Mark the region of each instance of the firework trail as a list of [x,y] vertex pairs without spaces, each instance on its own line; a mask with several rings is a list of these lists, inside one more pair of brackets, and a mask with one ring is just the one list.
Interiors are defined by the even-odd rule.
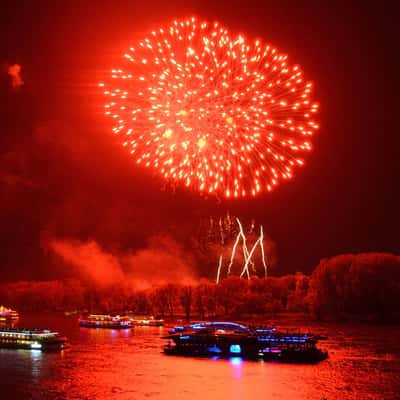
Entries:
[[[241,278],[246,272],[249,280],[250,276],[249,269],[249,263],[251,266],[252,261],[251,261],[255,250],[256,250],[257,246],[260,246],[261,250],[261,257],[264,269],[265,275],[266,278],[267,274],[267,265],[265,261],[265,255],[263,243],[263,229],[261,225],[260,230],[260,235],[256,242],[254,244],[251,250],[247,255],[247,259],[246,257],[243,269],[240,275]],[[253,272],[256,272],[254,263],[252,266]]]
[[[232,265],[233,265],[234,259],[236,253],[236,249],[238,245],[241,238],[242,227],[239,220],[237,218],[237,220],[239,227],[240,230],[236,237],[232,250],[230,261],[228,267],[228,274],[230,274]],[[244,254],[245,255],[245,259],[246,259],[246,255]]]
[[260,227],[260,239],[259,237],[261,252],[261,257],[264,269],[265,277],[266,277],[268,272],[268,268],[265,259],[265,252],[263,243],[264,241],[263,227],[261,225]]
[[236,253],[236,249],[239,243],[240,239],[242,239],[242,245],[244,260],[248,260],[249,254],[247,247],[245,234],[244,234],[242,225],[239,219],[237,217],[236,219],[237,223],[239,227],[239,231],[236,237],[236,239],[233,246],[229,265],[228,266],[228,274],[232,273],[231,272],[231,268],[233,264],[235,257]]
[[220,276],[222,265],[222,255],[220,255],[219,260],[218,268],[217,270],[217,274],[216,283],[218,284],[220,280]]
[[100,84],[108,100],[104,112],[115,121],[113,132],[121,137],[123,143],[135,157],[136,162],[157,172],[172,184],[182,184],[206,194],[214,194],[227,197],[242,197],[272,190],[283,179],[291,178],[297,166],[303,165],[303,158],[311,149],[310,137],[319,128],[313,117],[319,106],[311,100],[312,83],[304,80],[300,66],[288,64],[287,56],[279,53],[276,48],[259,40],[249,41],[242,35],[235,36],[218,23],[207,23],[191,18],[154,30],[125,53],[125,63],[112,71],[111,79]]

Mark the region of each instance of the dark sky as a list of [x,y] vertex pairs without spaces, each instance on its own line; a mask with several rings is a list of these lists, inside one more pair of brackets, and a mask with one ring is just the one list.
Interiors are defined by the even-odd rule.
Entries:
[[[0,55],[1,70],[0,159],[0,269],[5,279],[45,279],[58,275],[46,246],[48,238],[94,239],[107,250],[143,247],[150,235],[167,232],[177,237],[198,224],[200,219],[210,215],[221,215],[227,211],[244,218],[255,218],[276,243],[278,255],[277,273],[301,271],[310,272],[321,258],[349,252],[386,251],[400,254],[400,219],[398,97],[398,32],[395,10],[380,2],[262,1],[87,1],[2,1]],[[96,86],[136,37],[160,23],[191,15],[210,20],[218,20],[233,31],[246,33],[247,37],[259,37],[275,45],[303,67],[306,77],[315,82],[315,97],[321,104],[320,129],[314,139],[314,151],[293,180],[279,187],[275,192],[251,199],[220,202],[180,190],[162,189],[162,183],[138,168],[113,139],[109,123],[102,114],[103,99],[99,94]],[[10,89],[6,66],[11,63],[20,63],[25,84],[17,92]]]

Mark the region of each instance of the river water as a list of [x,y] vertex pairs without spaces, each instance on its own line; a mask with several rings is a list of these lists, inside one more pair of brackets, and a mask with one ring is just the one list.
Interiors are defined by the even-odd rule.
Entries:
[[328,336],[328,340],[320,343],[320,347],[328,350],[330,358],[316,365],[303,365],[256,361],[245,361],[239,358],[217,359],[190,358],[164,355],[161,351],[164,342],[161,338],[168,328],[138,327],[128,330],[85,329],[78,326],[76,318],[57,315],[30,316],[22,317],[19,325],[46,327],[56,330],[68,337],[71,347],[61,353],[42,353],[38,351],[14,350],[0,350],[0,399],[108,399],[112,400],[159,399],[221,400],[226,399],[309,399],[328,400],[341,399],[400,399],[400,326],[332,325],[303,324],[303,327]]

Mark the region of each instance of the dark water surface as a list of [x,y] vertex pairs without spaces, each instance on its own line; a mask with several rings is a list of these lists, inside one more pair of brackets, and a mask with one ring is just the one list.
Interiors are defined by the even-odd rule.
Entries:
[[329,340],[319,345],[329,351],[329,359],[317,365],[297,365],[267,362],[244,361],[239,358],[213,360],[167,356],[160,352],[164,341],[160,338],[167,328],[139,327],[123,331],[86,329],[78,327],[76,318],[52,315],[23,317],[19,325],[46,327],[57,330],[68,337],[72,348],[59,353],[42,353],[38,351],[12,350],[0,350],[0,399],[9,399],[187,399],[193,400],[252,399],[400,399],[400,327],[356,325],[302,325],[307,328],[329,336]]

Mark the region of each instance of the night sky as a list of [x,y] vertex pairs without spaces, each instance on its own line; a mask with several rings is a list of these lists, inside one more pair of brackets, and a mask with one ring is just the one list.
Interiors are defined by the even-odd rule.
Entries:
[[[276,245],[278,258],[276,274],[300,271],[311,272],[322,258],[350,252],[385,251],[400,254],[400,213],[398,99],[399,67],[396,63],[399,33],[394,10],[380,2],[254,1],[148,1],[24,1],[2,2],[0,15],[2,31],[0,44],[1,84],[0,133],[0,268],[3,279],[48,279],[63,275],[46,244],[53,238],[68,238],[81,241],[94,240],[107,251],[145,248],[148,237],[159,234],[168,234],[179,239],[198,226],[199,220],[210,215],[222,215],[226,212],[261,223]],[[314,98],[320,103],[320,129],[313,139],[314,149],[293,180],[278,187],[275,192],[240,201],[220,201],[180,189],[174,191],[147,171],[137,167],[111,134],[109,121],[103,115],[104,98],[96,86],[119,61],[126,48],[143,33],[164,22],[192,15],[208,20],[218,20],[232,31],[263,39],[289,55],[290,61],[302,65],[306,78],[315,82]],[[11,88],[6,66],[14,63],[21,64],[24,84],[18,91]]]

